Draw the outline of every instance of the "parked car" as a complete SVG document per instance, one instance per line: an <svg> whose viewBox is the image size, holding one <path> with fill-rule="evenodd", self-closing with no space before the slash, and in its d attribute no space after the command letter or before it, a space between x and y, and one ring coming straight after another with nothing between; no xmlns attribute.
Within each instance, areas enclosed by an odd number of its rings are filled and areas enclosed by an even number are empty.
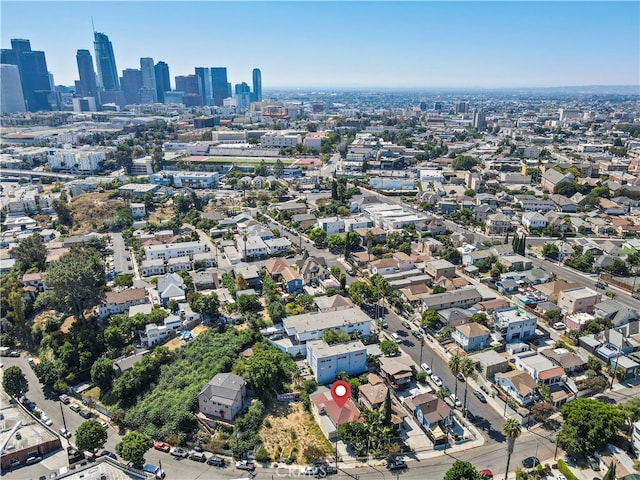
<svg viewBox="0 0 640 480"><path fill-rule="evenodd" d="M484 470L480 470L479 474L482 475L489 476L487 477L493 478L493 474L491 470L489 469L482 469Z"/></svg>
<svg viewBox="0 0 640 480"><path fill-rule="evenodd" d="M419 331L415 330L411 330L413 331L411 332L413 336L419 339L423 336L422 335Z"/></svg>
<svg viewBox="0 0 640 480"><path fill-rule="evenodd" d="M107 450L103 450L100 454L100 456L106 456L113 459L117 459L117 455L112 452Z"/></svg>
<svg viewBox="0 0 640 480"><path fill-rule="evenodd" d="M408 467L407 463L404 460L400 459L393 459L395 460L388 461L387 464L387 468L392 471L396 470L407 469Z"/></svg>
<svg viewBox="0 0 640 480"><path fill-rule="evenodd" d="M422 370L428 375L431 375L432 373L432 371L428 364L424 363L422 363L421 366Z"/></svg>
<svg viewBox="0 0 640 480"><path fill-rule="evenodd" d="M175 457L186 458L188 457L188 451L182 448L178 447L174 447L170 449L169 453Z"/></svg>
<svg viewBox="0 0 640 480"><path fill-rule="evenodd" d="M406 320L404 320L401 322L404 327L408 329L412 328L411 327L410 323Z"/></svg>
<svg viewBox="0 0 640 480"><path fill-rule="evenodd" d="M85 409L83 409L78 412L80 416L86 419L92 418L91 417L92 415L90 411Z"/></svg>
<svg viewBox="0 0 640 480"><path fill-rule="evenodd" d="M522 460L522 463L523 467L528 468L533 468L540 464L540 460L536 457L531 456L533 457L528 457Z"/></svg>
<svg viewBox="0 0 640 480"><path fill-rule="evenodd" d="M34 454L30 454L27 458L25 462L26 465L31 465L35 463L40 462L42 459L42 457L37 454L37 452Z"/></svg>
<svg viewBox="0 0 640 480"><path fill-rule="evenodd" d="M595 283L595 287L601 289L605 289L607 286L608 285L604 282L599 281Z"/></svg>
<svg viewBox="0 0 640 480"><path fill-rule="evenodd" d="M165 478L165 472L159 467L152 464L145 464L142 469L145 472L153 474L157 479L161 479Z"/></svg>
<svg viewBox="0 0 640 480"><path fill-rule="evenodd" d="M189 459L195 461L203 463L204 462L207 460L205 455L201 452L193 452L189 455Z"/></svg>
<svg viewBox="0 0 640 480"><path fill-rule="evenodd" d="M466 380L463 374L462 373L458 373L456 377L460 382L465 382Z"/></svg>
<svg viewBox="0 0 640 480"><path fill-rule="evenodd" d="M17 351L10 351L8 355L6 356L11 357L20 357L20 353Z"/></svg>
<svg viewBox="0 0 640 480"><path fill-rule="evenodd" d="M401 343L401 340L399 336L394 332L391 333L392 340L396 342L397 343Z"/></svg>
<svg viewBox="0 0 640 480"><path fill-rule="evenodd" d="M553 328L556 330L562 330L566 329L566 325L562 322L557 322L553 324Z"/></svg>
<svg viewBox="0 0 640 480"><path fill-rule="evenodd" d="M443 382L442 381L437 375L433 374L431 375L431 379L433 382L437 387L441 387L443 386Z"/></svg>
<svg viewBox="0 0 640 480"><path fill-rule="evenodd" d="M158 442L154 442L153 447L154 449L165 452L169 452L171 448L171 446L167 443L160 441L156 441Z"/></svg>
<svg viewBox="0 0 640 480"><path fill-rule="evenodd" d="M450 397L455 406L458 408L462 407L462 404L460 400L455 394L451 394Z"/></svg>
<svg viewBox="0 0 640 480"><path fill-rule="evenodd" d="M61 436L65 438L70 438L72 435L66 428L62 427L59 430Z"/></svg>
<svg viewBox="0 0 640 480"><path fill-rule="evenodd" d="M41 421L46 425L49 426L51 426L53 422L48 416L44 415L42 415L41 417Z"/></svg>
<svg viewBox="0 0 640 480"><path fill-rule="evenodd" d="M107 429L109 428L109 424L105 421L100 421L100 425L104 428Z"/></svg>
<svg viewBox="0 0 640 480"><path fill-rule="evenodd" d="M74 412L80 412L81 408L77 403L72 403L69 408Z"/></svg>
<svg viewBox="0 0 640 480"><path fill-rule="evenodd" d="M224 458L219 457L215 456L211 456L206 460L206 464L218 467L224 467L226 463Z"/></svg>
<svg viewBox="0 0 640 480"><path fill-rule="evenodd" d="M483 403L487 403L486 397L480 392L478 391L474 391L473 393L479 401Z"/></svg>
<svg viewBox="0 0 640 480"><path fill-rule="evenodd" d="M590 467L593 471L600 471L600 462L592 456L590 456L590 455L586 457L588 463Z"/></svg>
<svg viewBox="0 0 640 480"><path fill-rule="evenodd" d="M245 460L240 460L242 461L237 461L235 465L236 469L238 469L253 472L256 468L255 464L253 462Z"/></svg>
<svg viewBox="0 0 640 480"><path fill-rule="evenodd" d="M59 399L62 403L67 404L71 403L70 402L70 398L69 396L65 394L61 394L59 397Z"/></svg>

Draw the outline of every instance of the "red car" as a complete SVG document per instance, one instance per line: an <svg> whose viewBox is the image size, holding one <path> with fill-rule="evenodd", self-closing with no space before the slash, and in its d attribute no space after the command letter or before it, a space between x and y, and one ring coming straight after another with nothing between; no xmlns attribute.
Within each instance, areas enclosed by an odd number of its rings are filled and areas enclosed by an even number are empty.
<svg viewBox="0 0 640 480"><path fill-rule="evenodd" d="M153 448L157 450L165 452L169 452L171 448L171 446L167 443L159 441L158 441L153 444Z"/></svg>
<svg viewBox="0 0 640 480"><path fill-rule="evenodd" d="M490 478L493 478L493 474L491 470L489 469L484 469L479 472L480 475L484 475Z"/></svg>

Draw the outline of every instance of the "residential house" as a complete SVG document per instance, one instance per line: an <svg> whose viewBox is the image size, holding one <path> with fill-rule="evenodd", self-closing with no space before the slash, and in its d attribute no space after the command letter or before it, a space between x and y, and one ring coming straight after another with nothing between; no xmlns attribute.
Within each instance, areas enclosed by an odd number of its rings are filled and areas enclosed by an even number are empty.
<svg viewBox="0 0 640 480"><path fill-rule="evenodd" d="M606 198L601 197L599 200L599 205L601 209L605 214L610 215L624 215L628 213L629 209L627 206L619 204L613 201Z"/></svg>
<svg viewBox="0 0 640 480"><path fill-rule="evenodd" d="M528 270L532 268L533 264L532 260L524 256L517 254L513 253L511 254L501 254L498 258L499 263L506 267L508 271L521 271Z"/></svg>
<svg viewBox="0 0 640 480"><path fill-rule="evenodd" d="M435 279L438 279L442 277L452 278L456 276L456 269L455 265L451 263L446 260L433 260L425 263L425 272Z"/></svg>
<svg viewBox="0 0 640 480"><path fill-rule="evenodd" d="M307 251L305 249L302 259L297 262L298 270L303 280L304 285L317 286L321 280L328 280L331 276L330 270L327 267L324 257L310 257Z"/></svg>
<svg viewBox="0 0 640 480"><path fill-rule="evenodd" d="M160 302L165 306L169 300L185 301L186 297L186 287L181 276L175 273L167 273L158 278L157 286Z"/></svg>
<svg viewBox="0 0 640 480"><path fill-rule="evenodd" d="M233 273L235 278L241 275L248 284L249 288L257 290L262 290L262 282L260 273L260 269L256 265L252 265L247 263L242 262L233 266Z"/></svg>
<svg viewBox="0 0 640 480"><path fill-rule="evenodd" d="M263 239L258 236L252 236L245 239L239 236L236 238L237 250L242 256L242 260L245 261L260 259L267 257L269 254L269 248Z"/></svg>
<svg viewBox="0 0 640 480"><path fill-rule="evenodd" d="M495 373L495 383L502 388L504 392L515 400L521 405L526 407L534 402L537 397L536 391L537 385L534 379L526 372L517 370L501 373Z"/></svg>
<svg viewBox="0 0 640 480"><path fill-rule="evenodd" d="M131 211L133 219L140 219L145 217L146 215L145 203L131 203L130 206Z"/></svg>
<svg viewBox="0 0 640 480"><path fill-rule="evenodd" d="M98 307L98 313L100 318L103 318L113 314L123 313L131 306L142 304L148 301L146 289L142 288L131 288L118 291L112 291L106 292L101 303Z"/></svg>
<svg viewBox="0 0 640 480"><path fill-rule="evenodd" d="M269 255L281 255L291 251L292 245L289 239L285 237L279 237L265 240L263 241L267 247Z"/></svg>
<svg viewBox="0 0 640 480"><path fill-rule="evenodd" d="M496 286L498 290L498 292L504 295L508 295L513 294L518 292L519 284L517 281L510 279L505 279L496 282Z"/></svg>
<svg viewBox="0 0 640 480"><path fill-rule="evenodd" d="M593 313L596 318L606 318L611 320L614 328L623 326L638 318L638 314L636 310L626 306L617 300L613 299L608 299L594 305Z"/></svg>
<svg viewBox="0 0 640 480"><path fill-rule="evenodd" d="M456 326L451 338L466 352L485 348L489 342L490 338L490 330L482 324L472 322L465 324Z"/></svg>
<svg viewBox="0 0 640 480"><path fill-rule="evenodd" d="M551 194L553 195L549 195L549 199L555 204L556 210L560 212L571 213L577 213L577 204L570 199L563 195L555 194Z"/></svg>
<svg viewBox="0 0 640 480"><path fill-rule="evenodd" d="M378 409L382 407L389 391L388 387L384 383L380 377L374 374L368 374L368 383L361 385L358 390L358 402L363 406L371 410Z"/></svg>
<svg viewBox="0 0 640 480"><path fill-rule="evenodd" d="M558 298L561 291L577 288L581 286L577 283L567 282L563 280L558 280L534 286L533 288L535 293L542 299L557 304Z"/></svg>
<svg viewBox="0 0 640 480"><path fill-rule="evenodd" d="M522 216L522 225L529 231L536 230L540 230L544 229L547 225L547 218L537 212L525 212Z"/></svg>
<svg viewBox="0 0 640 480"><path fill-rule="evenodd" d="M603 295L587 287L572 288L574 289L563 290L560 294L557 303L561 310L565 314L571 314L581 312L591 312L594 306L601 301Z"/></svg>
<svg viewBox="0 0 640 480"><path fill-rule="evenodd" d="M370 235L372 236L372 241L373 245L384 244L386 243L387 232L383 229L378 227L369 227L365 228L358 228L354 231L359 234L361 238L362 245L367 246L367 236Z"/></svg>
<svg viewBox="0 0 640 480"><path fill-rule="evenodd" d="M190 242L174 243L169 244L151 245L144 247L146 260L153 260L160 259L167 260L171 258L184 257L188 257L192 259L193 255L197 253L202 253L210 251L210 249L207 243L198 241L194 241Z"/></svg>
<svg viewBox="0 0 640 480"><path fill-rule="evenodd" d="M332 383L336 378L337 374L343 371L348 375L358 375L367 371L367 352L366 348L361 341L355 341L330 345L323 340L307 341L307 355L306 360L312 372L317 383L321 385Z"/></svg>
<svg viewBox="0 0 640 480"><path fill-rule="evenodd" d="M457 290L433 295L422 299L422 311L429 309L438 311L447 308L455 307L464 308L468 308L474 304L482 300L482 296L475 287L468 287Z"/></svg>
<svg viewBox="0 0 640 480"><path fill-rule="evenodd" d="M473 313L471 310L458 308L448 308L437 311L440 318L440 322L447 327L456 327L468 323L473 315Z"/></svg>
<svg viewBox="0 0 640 480"><path fill-rule="evenodd" d="M397 359L386 357L381 357L379 366L381 375L394 390L402 390L408 388L411 382L413 375L411 368Z"/></svg>
<svg viewBox="0 0 640 480"><path fill-rule="evenodd" d="M554 365L562 368L566 375L570 375L584 370L587 366L587 362L579 355L564 348L546 348L538 350L540 354L550 360Z"/></svg>
<svg viewBox="0 0 640 480"><path fill-rule="evenodd" d="M332 397L330 391L326 391L314 394L310 398L312 411L319 420L319 426L322 431L329 440L333 441L337 440L337 431L339 426L345 423L356 421L360 418L360 412L350 397L343 406L338 406Z"/></svg>
<svg viewBox="0 0 640 480"><path fill-rule="evenodd" d="M419 425L426 430L429 437L436 445L446 441L446 433L453 422L453 410L441 399L430 393L424 393L405 399L404 402L417 420Z"/></svg>
<svg viewBox="0 0 640 480"><path fill-rule="evenodd" d="M495 325L495 332L503 337L506 342L518 341L535 336L535 330L537 326L537 317L527 312L523 309L516 307L510 307L494 311Z"/></svg>
<svg viewBox="0 0 640 480"><path fill-rule="evenodd" d="M30 286L35 288L38 292L42 292L47 289L46 285L43 279L41 274L36 272L37 273L28 273L23 275L22 279L22 283L24 287Z"/></svg>
<svg viewBox="0 0 640 480"><path fill-rule="evenodd" d="M153 260L142 260L140 267L141 275L144 277L159 275L165 274L166 270L166 265L164 259L157 259Z"/></svg>
<svg viewBox="0 0 640 480"><path fill-rule="evenodd" d="M575 176L569 172L564 174L552 168L548 168L542 175L541 180L541 188L549 193L553 193L556 186L561 183L566 182L573 182Z"/></svg>
<svg viewBox="0 0 640 480"><path fill-rule="evenodd" d="M562 377L565 373L562 368L554 364L551 360L536 352L528 351L514 355L515 365L517 369L524 371L531 375L534 380L538 383L549 385L557 384L562 382Z"/></svg>
<svg viewBox="0 0 640 480"><path fill-rule="evenodd" d="M314 302L319 312L325 313L338 311L355 307L354 303L348 298L346 298L339 294L331 296L318 296L314 297Z"/></svg>
<svg viewBox="0 0 640 480"><path fill-rule="evenodd" d="M511 371L510 365L507 359L492 349L470 355L469 358L474 362L476 371L488 382L493 382L497 373L503 373Z"/></svg>
<svg viewBox="0 0 640 480"><path fill-rule="evenodd" d="M399 291L400 296L405 300L414 308L418 308L420 305L423 298L431 295L431 290L426 283L416 283L403 288L400 288Z"/></svg>
<svg viewBox="0 0 640 480"><path fill-rule="evenodd" d="M317 219L317 227L323 230L329 235L345 232L345 227L344 220L337 217L330 217L326 218L321 218Z"/></svg>
<svg viewBox="0 0 640 480"><path fill-rule="evenodd" d="M204 386L198 395L199 411L206 416L231 422L242 412L245 401L249 398L247 388L247 384L241 377L231 373L218 373L208 382Z"/></svg>
<svg viewBox="0 0 640 480"><path fill-rule="evenodd" d="M369 270L372 276L373 275L379 274L383 276L387 275L392 274L398 271L398 265L397 261L393 258L382 258L374 261L369 264Z"/></svg>
<svg viewBox="0 0 640 480"><path fill-rule="evenodd" d="M296 214L291 217L292 222L297 225L302 229L306 229L311 226L315 225L318 219L312 214L302 213L300 214Z"/></svg>
<svg viewBox="0 0 640 480"><path fill-rule="evenodd" d="M499 235L507 233L511 230L511 220L505 215L501 213L494 214L488 215L485 224L485 231L487 235Z"/></svg>

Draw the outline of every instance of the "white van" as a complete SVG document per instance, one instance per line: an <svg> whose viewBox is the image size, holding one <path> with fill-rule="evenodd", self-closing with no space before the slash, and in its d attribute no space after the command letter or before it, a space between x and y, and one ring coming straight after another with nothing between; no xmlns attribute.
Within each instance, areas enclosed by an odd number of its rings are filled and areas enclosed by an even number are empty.
<svg viewBox="0 0 640 480"><path fill-rule="evenodd" d="M553 324L553 328L556 330L564 330L566 327L564 323L562 322L557 322Z"/></svg>
<svg viewBox="0 0 640 480"><path fill-rule="evenodd" d="M400 343L401 341L400 337L395 333L393 331L391 334L392 339L397 343Z"/></svg>

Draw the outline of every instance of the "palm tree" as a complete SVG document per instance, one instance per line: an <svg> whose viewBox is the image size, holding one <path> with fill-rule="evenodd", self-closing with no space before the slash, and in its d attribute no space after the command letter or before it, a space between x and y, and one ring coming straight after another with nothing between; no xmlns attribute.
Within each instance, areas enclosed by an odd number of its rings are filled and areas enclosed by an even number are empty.
<svg viewBox="0 0 640 480"><path fill-rule="evenodd" d="M507 438L508 443L507 452L508 453L507 460L505 476L505 480L507 480L509 469L510 460L514 449L515 441L521 434L521 425L516 419L512 418L508 418L503 426L503 432Z"/></svg>
<svg viewBox="0 0 640 480"><path fill-rule="evenodd" d="M461 358L457 355L453 355L450 359L448 363L448 367L449 367L452 374L454 375L455 379L455 395L457 399L458 380L457 376L460 372L460 370Z"/></svg>
<svg viewBox="0 0 640 480"><path fill-rule="evenodd" d="M365 237L367 245L368 256L368 260L370 263L371 251L374 239L376 238L371 230L367 230Z"/></svg>
<svg viewBox="0 0 640 480"><path fill-rule="evenodd" d="M473 361L468 357L464 357L460 363L460 373L464 376L465 380L464 403L463 402L464 410L464 414L466 418L467 406L467 395L468 377L472 375L475 369L475 365Z"/></svg>

